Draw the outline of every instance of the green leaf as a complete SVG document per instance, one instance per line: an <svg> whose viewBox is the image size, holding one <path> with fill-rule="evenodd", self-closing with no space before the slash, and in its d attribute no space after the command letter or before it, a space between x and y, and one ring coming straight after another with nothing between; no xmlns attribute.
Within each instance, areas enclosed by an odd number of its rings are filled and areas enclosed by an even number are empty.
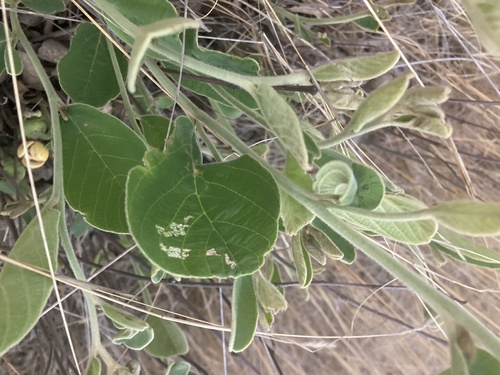
<svg viewBox="0 0 500 375"><path fill-rule="evenodd" d="M402 128L412 129L415 130L438 137L445 138L445 139L450 137L452 133L452 127L441 119L425 117L416 117L408 121L404 121L404 122L396 120L392 125Z"/></svg>
<svg viewBox="0 0 500 375"><path fill-rule="evenodd" d="M197 29L200 25L197 21L183 17L170 17L136 28L135 39L130 56L129 64L127 74L127 85L128 89L131 93L135 93L135 85L142 61L146 53L151 42L156 38L173 36L187 29Z"/></svg>
<svg viewBox="0 0 500 375"><path fill-rule="evenodd" d="M12 347L20 342L31 330L36 324L53 288L52 279L7 263L6 262L0 272L0 357ZM9 258L29 265L47 270L48 264L38 221L35 217L21 234L10 253ZM44 225L47 242L53 268L57 263L59 210L47 209L42 212L42 220Z"/></svg>
<svg viewBox="0 0 500 375"><path fill-rule="evenodd" d="M354 90L346 88L347 89L336 89L330 90L326 93L327 97L331 103L334 108L342 110L349 110L353 111L357 110L363 101L364 97L357 94Z"/></svg>
<svg viewBox="0 0 500 375"><path fill-rule="evenodd" d="M263 277L259 270L253 274L254 291L258 301L263 308L268 312L275 314L279 312L287 309L287 302L283 295L280 292L270 281Z"/></svg>
<svg viewBox="0 0 500 375"><path fill-rule="evenodd" d="M476 349L476 357L474 361L468 363L468 368L469 374L474 375L498 375L500 372L500 362L496 358L486 351L481 349ZM454 375L450 368L439 375Z"/></svg>
<svg viewBox="0 0 500 375"><path fill-rule="evenodd" d="M330 64L324 65L310 70L317 81L321 82L350 81L363 81L375 78L389 71L397 62L400 56L398 51L388 52L335 61Z"/></svg>
<svg viewBox="0 0 500 375"><path fill-rule="evenodd" d="M462 4L472 23L474 29L480 41L488 52L495 55L500 56L500 5L498 0L463 0Z"/></svg>
<svg viewBox="0 0 500 375"><path fill-rule="evenodd" d="M343 254L342 261L348 264L352 264L356 257L356 253L354 247L351 243L347 241L325 223L318 218L315 218L312 223L314 227L322 231L336 246Z"/></svg>
<svg viewBox="0 0 500 375"><path fill-rule="evenodd" d="M500 362L496 358L486 351L481 349L477 349L476 354L476 360L469 364L469 373L476 375L496 375L500 373Z"/></svg>
<svg viewBox="0 0 500 375"><path fill-rule="evenodd" d="M351 167L358 186L356 193L351 204L352 206L370 210L375 209L380 203L385 192L385 183L381 176L373 169L365 165L355 162L343 155L334 151L327 149L323 149L321 159L316 160L315 164L320 168L329 162L333 160L341 161L347 164ZM387 183L391 183L388 179Z"/></svg>
<svg viewBox="0 0 500 375"><path fill-rule="evenodd" d="M186 77L185 74L182 78L182 87L200 95L202 95L210 99L214 100L218 103L227 107L226 110L227 113L231 108L233 112L231 115L232 118L236 113L236 109L231 107L231 105L223 97L219 92L225 95L232 97L246 106L253 109L257 109L257 104L251 95L243 89L227 88L218 87L208 83L192 78ZM171 74L174 80L178 81L178 74ZM164 65L175 69L175 65L172 65L164 63ZM217 90L214 89L215 86Z"/></svg>
<svg viewBox="0 0 500 375"><path fill-rule="evenodd" d="M151 272L151 281L155 284L156 284L160 283L163 278L165 277L166 273L158 267L156 265L152 265Z"/></svg>
<svg viewBox="0 0 500 375"><path fill-rule="evenodd" d="M237 73L253 76L257 76L259 71L259 66L257 60L250 58L244 58L220 52L220 51L211 50L203 48L198 45L198 30L187 30L185 36L185 52L186 54L206 63L210 65Z"/></svg>
<svg viewBox="0 0 500 375"><path fill-rule="evenodd" d="M5 69L5 61L3 57L5 53L6 47L6 40L5 35L4 26L2 22L0 22L0 74L2 74Z"/></svg>
<svg viewBox="0 0 500 375"><path fill-rule="evenodd" d="M493 268L500 268L500 252L485 247L467 238L452 231L444 229L440 229L429 245L434 249L443 252L458 260L484 267Z"/></svg>
<svg viewBox="0 0 500 375"><path fill-rule="evenodd" d="M263 115L269 128L279 139L286 149L297 161L300 166L303 170L310 170L311 168L308 162L308 156L303 134L300 125L297 115L291 107L281 95L269 85L262 84L258 86L256 99Z"/></svg>
<svg viewBox="0 0 500 375"><path fill-rule="evenodd" d="M333 196L338 201L340 205L348 205L352 203L357 190L357 183L351 168L348 164L341 161L331 161L320 168L316 176L316 179L313 185L313 188L315 192L321 195Z"/></svg>
<svg viewBox="0 0 500 375"><path fill-rule="evenodd" d="M391 110L399 101L403 96L408 86L409 82L412 77L412 73L404 74L394 79L372 92L361 104L343 131L351 131L356 133L366 126L375 121Z"/></svg>
<svg viewBox="0 0 500 375"><path fill-rule="evenodd" d="M301 239L302 245L312 258L316 260L320 265L324 266L326 263L326 256L318 242L313 235L310 234L308 230L310 228L307 228L301 231ZM339 259L340 259L344 256L341 252Z"/></svg>
<svg viewBox="0 0 500 375"><path fill-rule="evenodd" d="M66 55L62 58L58 65L58 74L60 84L65 93L69 95L73 101L88 104L95 107L102 107L112 99L116 98L119 93L119 88L109 52L106 42L106 36L96 27L89 23L82 23L77 27L69 50ZM125 57L115 48L116 54L122 75L125 75L127 63Z"/></svg>
<svg viewBox="0 0 500 375"><path fill-rule="evenodd" d="M325 255L334 260L339 260L343 258L344 254L338 247L335 242L332 241L330 237L329 237L319 229L318 229L313 226L309 226L303 231L301 235L306 237L307 241L303 241L303 243L308 242L313 244L316 243L319 248Z"/></svg>
<svg viewBox="0 0 500 375"><path fill-rule="evenodd" d="M23 63L20 54L16 49L12 49L14 63L15 71L15 75L17 76L21 74L23 69ZM8 52L7 48L5 48L4 55L4 62L5 68L8 74L12 75L11 67L9 59Z"/></svg>
<svg viewBox="0 0 500 375"><path fill-rule="evenodd" d="M378 22L372 17L368 16L366 17L355 20L354 19L354 23L358 25L361 29L368 31L376 31L378 30L380 26Z"/></svg>
<svg viewBox="0 0 500 375"><path fill-rule="evenodd" d="M56 12L61 12L65 10L65 5L63 0L22 0L22 3L29 8L36 12L39 12L49 14Z"/></svg>
<svg viewBox="0 0 500 375"><path fill-rule="evenodd" d="M174 7L170 2L163 0L142 0L139 2L135 0L107 0L108 3L114 5L119 12L133 23L137 25L146 25L162 19L176 17L178 14Z"/></svg>
<svg viewBox="0 0 500 375"><path fill-rule="evenodd" d="M150 344L154 338L154 330L148 327L148 328L142 331L133 331L129 329L126 329L115 336L112 341L115 344L122 344L130 349L135 350L142 350ZM132 335L129 335L129 332L132 332Z"/></svg>
<svg viewBox="0 0 500 375"><path fill-rule="evenodd" d="M259 304L258 307L258 321L261 327L266 331L270 331L271 327L274 322L274 315L270 312L266 312L263 307Z"/></svg>
<svg viewBox="0 0 500 375"><path fill-rule="evenodd" d="M451 92L450 88L446 86L415 86L408 89L402 99L401 104L408 108L412 108L417 106L428 105L432 105L441 104L447 101Z"/></svg>
<svg viewBox="0 0 500 375"><path fill-rule="evenodd" d="M154 338L149 345L145 347L145 351L151 356L159 358L165 358L185 354L188 352L189 348L187 340L182 330L176 323L155 317L151 315L147 317L146 321L154 331Z"/></svg>
<svg viewBox="0 0 500 375"><path fill-rule="evenodd" d="M301 232L292 237L292 254L298 280L301 288L307 288L311 282L313 275L311 261L310 257L306 249L302 246L301 237Z"/></svg>
<svg viewBox="0 0 500 375"><path fill-rule="evenodd" d="M170 122L169 119L163 116L155 115L144 115L146 116L141 116L140 120L146 140L150 146L159 150L163 150Z"/></svg>
<svg viewBox="0 0 500 375"><path fill-rule="evenodd" d="M427 210L428 213L441 224L459 233L474 236L492 236L500 234L500 204L468 201L452 201L439 204Z"/></svg>
<svg viewBox="0 0 500 375"><path fill-rule="evenodd" d="M185 362L175 362L171 364L170 364L167 370L166 375L188 375L190 372L191 366L189 363Z"/></svg>
<svg viewBox="0 0 500 375"><path fill-rule="evenodd" d="M310 222L315 216L307 209L299 203L291 196L280 189L280 211L286 233L290 235L296 234L299 230ZM299 186L306 190L311 191L313 183L312 178L303 171L293 156L289 154L287 157L285 167L283 172L288 178Z"/></svg>
<svg viewBox="0 0 500 375"><path fill-rule="evenodd" d="M313 131L317 130L313 128L308 124L307 124L309 128L304 127L303 132L304 141L306 146L309 157L309 162L311 163L315 160L321 157L321 151L309 133L309 131Z"/></svg>
<svg viewBox="0 0 500 375"><path fill-rule="evenodd" d="M434 220L425 218L421 219L407 219L400 221L393 220L389 221L383 218L383 213L393 213L419 211L427 208L421 202L408 196L396 195L385 195L381 203L374 212L381 212L380 219L364 216L351 212L335 210L336 215L357 226L363 230L367 230L376 234L404 243L419 245L429 243L437 230L437 225Z"/></svg>
<svg viewBox="0 0 500 375"><path fill-rule="evenodd" d="M125 215L125 189L127 174L132 167L141 164L146 147L140 138L122 122L115 117L105 114L94 108L83 104L76 104L67 107L66 114L67 120L62 119L61 126L63 150L64 187L66 199L72 208L84 214L87 221L94 226L104 230L120 233L128 233L128 228Z"/></svg>
<svg viewBox="0 0 500 375"><path fill-rule="evenodd" d="M258 318L257 301L254 289L252 277L251 275L236 278L233 286L232 309L231 335L229 343L229 352L241 352L251 344L256 330Z"/></svg>
<svg viewBox="0 0 500 375"><path fill-rule="evenodd" d="M101 307L104 313L113 323L118 329L123 329L127 328L133 331L143 331L150 327L149 326L148 323L125 311L120 308L114 306L106 303L104 303Z"/></svg>
<svg viewBox="0 0 500 375"><path fill-rule="evenodd" d="M356 193L351 204L353 206L369 210L373 210L378 207L384 196L385 190L383 181L380 175L373 169L361 164L353 163L351 167L358 186Z"/></svg>
<svg viewBox="0 0 500 375"><path fill-rule="evenodd" d="M193 131L193 126L187 118L177 118L173 135L169 141L166 155L156 151L148 151L145 156L146 167L136 167L130 172L127 184L126 206L130 230L140 248L149 260L170 274L189 277L234 277L252 273L262 266L265 254L270 251L277 237L277 227L279 211L279 197L276 185L272 177L259 163L247 156L228 162L201 165L201 155Z"/></svg>
<svg viewBox="0 0 500 375"><path fill-rule="evenodd" d="M86 375L101 375L102 370L102 366L100 360L96 357L92 357L89 363L86 373Z"/></svg>

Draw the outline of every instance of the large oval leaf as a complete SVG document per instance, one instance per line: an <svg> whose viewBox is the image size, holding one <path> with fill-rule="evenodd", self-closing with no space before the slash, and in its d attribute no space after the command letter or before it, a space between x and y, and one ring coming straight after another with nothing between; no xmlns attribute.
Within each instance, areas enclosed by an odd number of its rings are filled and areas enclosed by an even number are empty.
<svg viewBox="0 0 500 375"><path fill-rule="evenodd" d="M53 286L52 281L46 277L10 264L5 264L0 273L0 357L13 346L20 342L31 330L36 323L49 296ZM44 269L48 269L48 264L40 230L38 219L33 219L22 233L8 257L23 263ZM58 233L59 211L51 209L45 211L42 216L47 242L51 257L51 263L55 268L58 248Z"/></svg>
<svg viewBox="0 0 500 375"><path fill-rule="evenodd" d="M85 219L91 224L103 230L121 233L127 233L128 229L125 216L125 188L127 175L130 169L141 163L146 147L140 138L122 122L114 117L103 113L92 107L81 104L76 104L68 107L66 112L67 120L62 120L61 127L63 146L64 189L66 198L71 207L85 215Z"/></svg>
<svg viewBox="0 0 500 375"><path fill-rule="evenodd" d="M96 27L89 23L82 23L76 29L69 51L58 64L58 73L61 86L66 93L70 96L73 101L88 104L97 107L102 107L110 100L115 98L119 93L119 88L109 51L106 42L106 36ZM126 60L120 52L116 53L122 76L126 70Z"/></svg>
<svg viewBox="0 0 500 375"><path fill-rule="evenodd" d="M279 197L276 185L269 173L254 160L245 156L231 162L200 165L200 153L194 137L192 124L184 117L176 121L173 137L168 144L166 155L156 151L149 151L145 156L146 167L136 167L130 172L127 184L126 206L129 228L138 245L150 261L169 273L187 277L233 277L252 273L263 264L265 254L270 251L276 239L279 210Z"/></svg>

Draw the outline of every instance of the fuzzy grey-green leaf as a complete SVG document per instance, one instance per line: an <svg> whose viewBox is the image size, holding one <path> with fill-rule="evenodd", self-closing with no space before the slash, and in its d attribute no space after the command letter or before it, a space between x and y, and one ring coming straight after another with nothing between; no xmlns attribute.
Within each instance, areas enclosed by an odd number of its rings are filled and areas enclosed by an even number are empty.
<svg viewBox="0 0 500 375"><path fill-rule="evenodd" d="M303 227L313 220L314 216L311 212L298 202L291 196L280 189L280 213L282 218L286 233L290 235L294 235ZM312 189L313 182L310 176L304 172L293 156L288 154L284 170L284 174L292 181L304 189L311 191Z"/></svg>
<svg viewBox="0 0 500 375"><path fill-rule="evenodd" d="M308 162L308 156L303 134L297 115L292 108L280 94L270 86L265 84L258 85L256 96L256 100L269 128L279 139L286 149L285 151L293 155L303 170L310 170L311 168Z"/></svg>
<svg viewBox="0 0 500 375"><path fill-rule="evenodd" d="M315 79L321 82L348 81L362 81L375 78L389 71L397 62L400 56L398 51L388 52L335 61L331 63L312 69L311 71Z"/></svg>
<svg viewBox="0 0 500 375"><path fill-rule="evenodd" d="M361 214L338 210L334 210L335 214L347 221L357 226L361 229L367 230L376 234L382 235L397 241L410 244L425 244L430 242L437 230L437 224L433 219L429 218L412 219L410 218L400 221L392 220L388 221L383 218L384 213L410 212L423 210L427 207L417 200L404 195L385 195L377 209L371 212L380 212L380 218L362 216Z"/></svg>
<svg viewBox="0 0 500 375"><path fill-rule="evenodd" d="M439 204L428 211L439 223L459 233L474 236L492 236L500 234L500 204L496 203L491 203L467 201L452 201Z"/></svg>
<svg viewBox="0 0 500 375"><path fill-rule="evenodd" d="M306 250L302 245L301 238L301 232L292 237L292 255L299 283L302 288L307 288L311 282L313 275L311 261L310 256Z"/></svg>
<svg viewBox="0 0 500 375"><path fill-rule="evenodd" d="M377 89L368 96L359 107L349 122L344 131L351 131L355 133L359 132L364 127L376 120L391 110L399 101L403 96L408 86L409 82L412 77L411 72L400 76L394 79Z"/></svg>
<svg viewBox="0 0 500 375"><path fill-rule="evenodd" d="M497 0L462 0L462 4L471 20L474 29L480 41L489 53L499 56L500 54L500 2Z"/></svg>
<svg viewBox="0 0 500 375"><path fill-rule="evenodd" d="M262 307L267 311L269 311L272 313L276 313L287 309L287 302L283 295L279 291L270 281L263 277L259 270L253 274L254 290L257 298Z"/></svg>
<svg viewBox="0 0 500 375"><path fill-rule="evenodd" d="M106 303L104 303L101 307L104 313L113 323L117 328L122 329L126 328L130 329L134 331L143 331L149 327L149 326L146 322L123 310L122 309Z"/></svg>
<svg viewBox="0 0 500 375"><path fill-rule="evenodd" d="M357 190L357 183L352 170L348 164L341 161L331 161L321 167L316 176L316 179L313 185L313 188L315 192L321 195L333 196L336 200L337 198L340 205L348 205L352 203Z"/></svg>

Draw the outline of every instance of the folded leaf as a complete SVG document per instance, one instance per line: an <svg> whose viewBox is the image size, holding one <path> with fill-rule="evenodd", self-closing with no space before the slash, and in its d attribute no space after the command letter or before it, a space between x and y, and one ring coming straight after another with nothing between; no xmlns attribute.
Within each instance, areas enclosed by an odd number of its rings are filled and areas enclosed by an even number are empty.
<svg viewBox="0 0 500 375"><path fill-rule="evenodd" d="M257 326L258 316L257 301L254 289L253 281L251 275L247 275L236 279L233 286L232 309L231 335L229 343L229 351L234 352L240 352L247 348L252 343Z"/></svg>

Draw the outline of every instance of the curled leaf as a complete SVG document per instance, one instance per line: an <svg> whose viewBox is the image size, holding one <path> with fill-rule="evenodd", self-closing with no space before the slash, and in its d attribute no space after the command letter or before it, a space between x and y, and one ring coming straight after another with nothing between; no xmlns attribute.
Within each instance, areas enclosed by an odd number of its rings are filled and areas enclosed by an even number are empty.
<svg viewBox="0 0 500 375"><path fill-rule="evenodd" d="M313 189L317 194L332 196L337 199L340 205L348 205L352 203L357 190L357 184L352 169L348 164L341 161L331 161L321 167L316 176L316 180L313 185Z"/></svg>

